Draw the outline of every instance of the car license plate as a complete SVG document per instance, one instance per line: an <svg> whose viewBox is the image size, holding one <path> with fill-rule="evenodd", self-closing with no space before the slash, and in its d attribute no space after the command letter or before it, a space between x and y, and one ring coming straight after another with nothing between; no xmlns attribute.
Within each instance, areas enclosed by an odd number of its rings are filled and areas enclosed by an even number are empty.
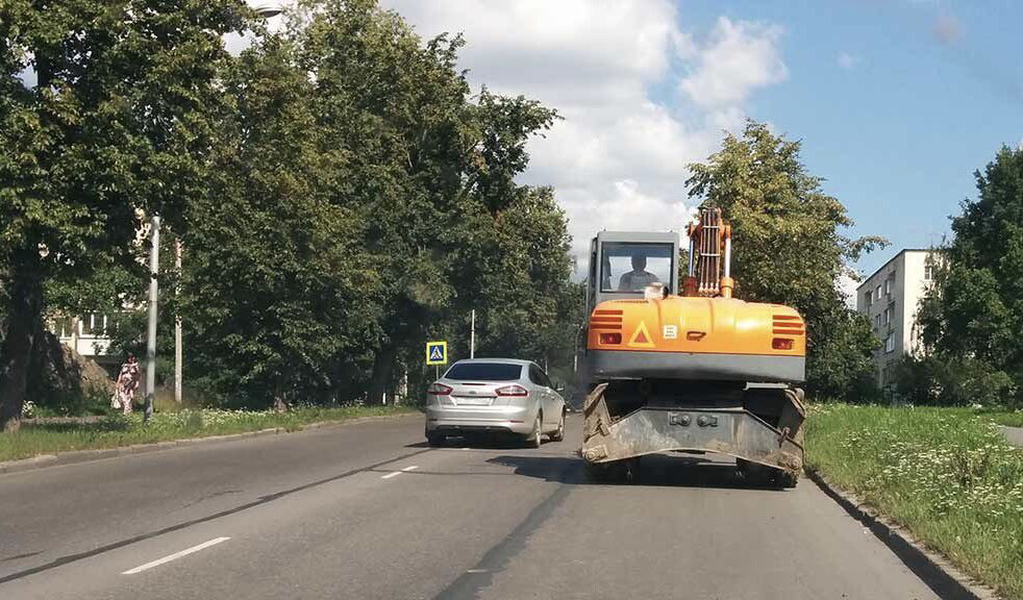
<svg viewBox="0 0 1023 600"><path fill-rule="evenodd" d="M460 396L455 398L454 399L456 404L463 406L471 406L490 405L492 398L490 397L466 397Z"/></svg>

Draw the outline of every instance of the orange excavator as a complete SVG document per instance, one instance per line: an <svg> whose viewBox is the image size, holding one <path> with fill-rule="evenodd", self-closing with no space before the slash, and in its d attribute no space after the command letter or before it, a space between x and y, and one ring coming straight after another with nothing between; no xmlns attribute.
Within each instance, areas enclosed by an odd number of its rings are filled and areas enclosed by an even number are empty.
<svg viewBox="0 0 1023 600"><path fill-rule="evenodd" d="M601 478L630 477L644 455L669 452L714 453L732 456L742 477L785 488L795 486L803 461L804 392L797 386L804 381L806 340L805 323L796 309L776 304L746 302L731 296L735 285L730 268L732 244L731 230L718 209L701 209L698 220L688 227L688 269L678 294L678 241L676 233L602 232L593 240L587 301L591 311L585 334L587 341L583 364L588 377L582 454L591 472Z"/></svg>

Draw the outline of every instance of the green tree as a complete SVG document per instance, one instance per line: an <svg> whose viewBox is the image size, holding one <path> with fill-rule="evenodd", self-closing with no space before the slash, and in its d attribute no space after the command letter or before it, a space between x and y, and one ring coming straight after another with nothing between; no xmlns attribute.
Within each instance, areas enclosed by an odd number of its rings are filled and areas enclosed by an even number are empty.
<svg viewBox="0 0 1023 600"><path fill-rule="evenodd" d="M720 207L734 228L733 275L736 279L736 295L749 301L774 302L796 307L806 320L808 333L807 390L820 397L848 398L860 395L872 376L871 352L877 345L864 318L847 308L837 282L847 270L846 261L856 260L861 253L886 243L878 237L849 239L841 231L853 224L841 202L821 191L821 178L808 174L799 157L801 144L772 134L765 124L748 121L741 137L727 134L719 151L711 156L707 163L690 165L692 176L686 181L691 199L702 199L706 206Z"/></svg>
<svg viewBox="0 0 1023 600"><path fill-rule="evenodd" d="M1023 302L1023 150L1003 147L983 171L975 171L978 193L976 201L963 201L961 214L952 219L953 240L944 248L939 249L934 283L921 304L919 317L924 345L952 372L963 374L964 382L931 383L928 387L942 390L942 402L1020 403L1023 399Z"/></svg>
<svg viewBox="0 0 1023 600"><path fill-rule="evenodd" d="M0 3L0 154L0 262L9 290L8 317L0 351L0 420L8 430L17 428L25 395L28 362L35 339L41 334L47 287L54 281L75 282L106 265L130 262L133 239L140 225L140 213L165 212L174 226L184 225L174 218L183 202L205 192L205 168L212 130L209 116L222 99L215 79L226 58L220 36L245 27L246 9L234 0L183 0L171 3L148 0L79 0L57 3L11 0ZM27 68L35 72L37 85L29 90L19 76Z"/></svg>
<svg viewBox="0 0 1023 600"><path fill-rule="evenodd" d="M549 126L555 113L525 98L501 98L484 90L474 99L456 61L462 38L439 37L423 44L398 15L380 10L373 1L310 1L312 17L296 35L301 39L303 69L316 75L318 119L339 147L350 149L349 180L341 180L333 201L355 207L365 221L364 245L373 254L383 287L377 301L381 308L369 392L370 401L377 401L395 378L395 365L421 360L419 352L428 332L441 329L454 318L463 318L486 291L481 279L500 268L496 252L501 241L495 219L525 193L513 180L529 162L524 146L529 137Z"/></svg>
<svg viewBox="0 0 1023 600"><path fill-rule="evenodd" d="M533 359L541 364L570 356L573 330L566 301L571 296L569 247L570 241L563 212L556 203L551 188L533 188L524 190L519 199L496 215L497 249L495 258L498 266L483 276L478 284L485 292L479 299L481 308L480 331L480 348L490 355L507 355Z"/></svg>
<svg viewBox="0 0 1023 600"><path fill-rule="evenodd" d="M279 405L328 393L336 382L330 367L335 358L356 353L371 341L376 317L370 305L376 294L378 280L361 245L363 222L355 209L332 201L333 181L347 177L346 154L320 125L312 102L314 82L298 67L292 39L270 35L257 47L244 52L224 79L225 90L235 103L221 121L213 181L215 201L193 202L187 215L191 225L185 238L188 262L183 274L182 313L188 325L189 377L236 404Z"/></svg>

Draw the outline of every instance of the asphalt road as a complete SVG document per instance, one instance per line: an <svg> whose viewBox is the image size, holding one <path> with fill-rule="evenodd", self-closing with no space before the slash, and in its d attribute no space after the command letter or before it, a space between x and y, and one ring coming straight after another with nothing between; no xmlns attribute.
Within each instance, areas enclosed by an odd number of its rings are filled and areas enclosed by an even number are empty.
<svg viewBox="0 0 1023 600"><path fill-rule="evenodd" d="M636 481L628 485L589 484L576 457L581 422L572 418L568 440L532 450L508 446L430 449L423 444L421 417L404 417L297 433L197 446L0 476L0 599L341 598L461 598L506 599L538 598L903 599L939 597L884 545L807 480L788 492L743 488L730 463L685 456L648 459Z"/></svg>
<svg viewBox="0 0 1023 600"><path fill-rule="evenodd" d="M1023 428L1017 427L1002 426L1002 429L1007 440L1012 444L1019 447L1023 447Z"/></svg>

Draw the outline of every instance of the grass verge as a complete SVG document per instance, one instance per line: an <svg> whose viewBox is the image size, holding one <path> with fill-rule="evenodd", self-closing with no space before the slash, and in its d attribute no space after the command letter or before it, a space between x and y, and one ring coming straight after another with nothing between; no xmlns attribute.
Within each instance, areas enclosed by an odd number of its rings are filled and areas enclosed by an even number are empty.
<svg viewBox="0 0 1023 600"><path fill-rule="evenodd" d="M1014 411L992 413L989 418L998 424L1013 427L1023 427L1023 409Z"/></svg>
<svg viewBox="0 0 1023 600"><path fill-rule="evenodd" d="M968 409L861 406L831 404L813 406L807 426L807 466L824 474L833 484L857 494L862 500L910 530L922 542L946 556L968 574L1010 598L1023 598L1023 450L1008 445L989 415L978 414Z"/></svg>
<svg viewBox="0 0 1023 600"><path fill-rule="evenodd" d="M24 424L17 433L0 433L0 462L72 450L99 449L179 439L194 438L254 431L269 428L299 429L311 423L325 421L343 421L366 416L394 415L415 412L415 407L372 406L374 407L297 408L284 413L269 411L234 411L209 409L156 413L149 424L143 424L141 414L137 413L128 417L112 416L90 423L73 422Z"/></svg>

